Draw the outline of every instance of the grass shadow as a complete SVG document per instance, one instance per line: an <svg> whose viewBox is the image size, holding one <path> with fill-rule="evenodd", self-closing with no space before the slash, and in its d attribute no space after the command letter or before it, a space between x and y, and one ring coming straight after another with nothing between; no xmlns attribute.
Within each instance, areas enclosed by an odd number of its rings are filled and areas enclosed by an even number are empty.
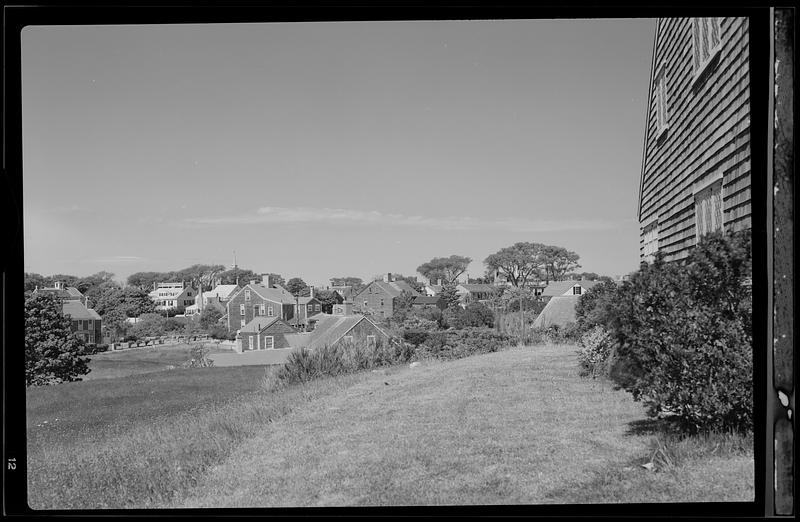
<svg viewBox="0 0 800 522"><path fill-rule="evenodd" d="M665 419L648 418L633 421L628 424L628 428L624 435L627 436L645 436L674 435L680 432L675 423Z"/></svg>

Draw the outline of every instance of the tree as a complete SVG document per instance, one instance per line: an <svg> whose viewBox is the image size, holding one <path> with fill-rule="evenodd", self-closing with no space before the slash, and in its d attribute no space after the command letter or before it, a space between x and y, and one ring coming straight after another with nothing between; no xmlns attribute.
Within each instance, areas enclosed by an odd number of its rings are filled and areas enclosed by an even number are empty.
<svg viewBox="0 0 800 522"><path fill-rule="evenodd" d="M129 286L136 287L144 291L151 291L155 283L162 282L163 280L164 274L160 272L139 272L129 275L126 281Z"/></svg>
<svg viewBox="0 0 800 522"><path fill-rule="evenodd" d="M472 259L468 257L456 255L452 255L448 257L437 257L417 267L417 271L426 278L433 284L437 284L438 280L449 283L456 281L458 277L466 271Z"/></svg>
<svg viewBox="0 0 800 522"><path fill-rule="evenodd" d="M323 313L332 313L333 305L338 304L340 299L336 291L330 290L315 290L314 297L320 302Z"/></svg>
<svg viewBox="0 0 800 522"><path fill-rule="evenodd" d="M150 313L141 315L138 320L130 329L130 333L138 338L147 337L156 337L164 334L167 318L157 313Z"/></svg>
<svg viewBox="0 0 800 522"><path fill-rule="evenodd" d="M196 264L191 266L174 272L170 274L169 280L176 282L182 281L186 282L195 289L203 288L205 290L212 290L215 278L225 271L225 267L220 264L212 265Z"/></svg>
<svg viewBox="0 0 800 522"><path fill-rule="evenodd" d="M90 307L102 316L113 310L119 309L122 298L122 289L119 284L112 280L92 287L84 294L90 303Z"/></svg>
<svg viewBox="0 0 800 522"><path fill-rule="evenodd" d="M91 275L80 279L75 282L75 287L82 293L86 294L91 288L113 280L114 274L106 271L101 271Z"/></svg>
<svg viewBox="0 0 800 522"><path fill-rule="evenodd" d="M286 284L286 288L292 295L297 296L304 290L309 287L302 279L298 277L294 277L289 280Z"/></svg>
<svg viewBox="0 0 800 522"><path fill-rule="evenodd" d="M460 297L456 290L456 285L452 283L448 283L443 285L442 289L439 294L440 298L442 299L445 304L445 309L460 307Z"/></svg>
<svg viewBox="0 0 800 522"><path fill-rule="evenodd" d="M455 328L476 327L494 327L495 316L491 309L484 304L478 302L474 302L467 305L462 313L457 318Z"/></svg>
<svg viewBox="0 0 800 522"><path fill-rule="evenodd" d="M233 284L246 285L252 280L261 281L262 277L251 270L247 269L235 268L219 273L218 276L221 284L231 285Z"/></svg>
<svg viewBox="0 0 800 522"><path fill-rule="evenodd" d="M49 295L38 294L27 297L25 301L25 365L26 385L43 385L61 382L80 380L80 376L89 373L87 352L84 342L71 331L71 319L63 314L61 301Z"/></svg>
<svg viewBox="0 0 800 522"><path fill-rule="evenodd" d="M199 323L202 329L210 333L210 331L216 326L223 315L221 311L214 307L209 306L204 309L200 314Z"/></svg>
<svg viewBox="0 0 800 522"><path fill-rule="evenodd" d="M30 273L24 272L24 289L25 293L34 291L37 287L39 288L43 288L48 286L48 279L41 275L37 273Z"/></svg>
<svg viewBox="0 0 800 522"><path fill-rule="evenodd" d="M156 310L155 302L150 298L148 292L146 292L134 287L127 287L121 290L119 307L127 317L138 317L146 313L154 313Z"/></svg>
<svg viewBox="0 0 800 522"><path fill-rule="evenodd" d="M544 264L544 274L546 282L562 280L567 273L580 267L578 254L559 246L546 245L541 250L540 254Z"/></svg>
<svg viewBox="0 0 800 522"><path fill-rule="evenodd" d="M484 262L490 271L498 270L504 274L512 285L516 287L525 286L531 278L540 278L545 269L545 262L542 256L545 245L539 243L519 242L511 246L502 249L486 258Z"/></svg>

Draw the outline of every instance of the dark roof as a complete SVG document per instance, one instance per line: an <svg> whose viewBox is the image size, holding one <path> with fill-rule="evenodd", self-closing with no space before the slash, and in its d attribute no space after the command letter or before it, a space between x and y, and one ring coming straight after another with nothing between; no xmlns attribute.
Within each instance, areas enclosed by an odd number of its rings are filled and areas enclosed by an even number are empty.
<svg viewBox="0 0 800 522"><path fill-rule="evenodd" d="M413 304L419 304L423 305L430 304L434 305L438 304L441 300L441 296L433 296L421 295L414 298Z"/></svg>
<svg viewBox="0 0 800 522"><path fill-rule="evenodd" d="M95 310L86 308L80 300L66 300L62 302L62 310L63 314L70 316L71 319L76 320L87 320L92 319L97 320L101 320L101 317Z"/></svg>
<svg viewBox="0 0 800 522"><path fill-rule="evenodd" d="M315 316L316 322L313 332L290 334L284 335L292 348L303 347L311 349L326 345L331 345L335 343L354 327L362 321L368 321L380 332L388 338L388 335L384 332L368 318L362 315L357 315L341 316L325 314L318 314Z"/></svg>
<svg viewBox="0 0 800 522"><path fill-rule="evenodd" d="M575 322L576 318L575 308L581 296L579 295L572 295L570 296L555 296L550 299L542 311L533 323L533 328L546 328L553 325L564 326L568 323Z"/></svg>
<svg viewBox="0 0 800 522"><path fill-rule="evenodd" d="M579 284L583 289L587 290L599 283L599 281L581 280L569 280L567 281L553 281L546 287L542 293L543 296L561 296L574 286Z"/></svg>
<svg viewBox="0 0 800 522"><path fill-rule="evenodd" d="M230 295L230 299L231 299L240 292L248 288L266 300L284 304L296 304L295 297L287 290L275 288L268 288L260 284L248 284L238 291Z"/></svg>
<svg viewBox="0 0 800 522"><path fill-rule="evenodd" d="M418 292L405 281L396 281L392 282L378 281L374 281L358 294L364 293L370 286L374 285L381 289L385 293L394 298L400 296L405 291L410 293L415 296L422 295Z"/></svg>
<svg viewBox="0 0 800 522"><path fill-rule="evenodd" d="M280 318L276 316L272 317L260 316L255 317L243 327L239 330L241 334L242 333L257 333L275 322Z"/></svg>

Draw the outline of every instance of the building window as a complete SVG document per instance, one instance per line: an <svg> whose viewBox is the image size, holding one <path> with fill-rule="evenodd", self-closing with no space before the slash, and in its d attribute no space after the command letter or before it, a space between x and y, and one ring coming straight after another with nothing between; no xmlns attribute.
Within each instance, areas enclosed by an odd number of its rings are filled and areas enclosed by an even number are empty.
<svg viewBox="0 0 800 522"><path fill-rule="evenodd" d="M368 308L368 301L365 300L363 304L364 304L364 307L365 309Z"/></svg>
<svg viewBox="0 0 800 522"><path fill-rule="evenodd" d="M353 340L353 336L351 335L347 335L343 337L343 340L346 342L352 342Z"/></svg>
<svg viewBox="0 0 800 522"><path fill-rule="evenodd" d="M314 310L317 311L321 311L321 305L319 304L315 304L314 306Z"/></svg>
<svg viewBox="0 0 800 522"><path fill-rule="evenodd" d="M250 350L253 350L253 336L251 335L249 336L248 337L248 345Z"/></svg>
<svg viewBox="0 0 800 522"><path fill-rule="evenodd" d="M722 197L722 182L717 182L695 194L695 211L696 233L696 240L699 241L702 236L708 233L716 231L723 230Z"/></svg>
<svg viewBox="0 0 800 522"><path fill-rule="evenodd" d="M367 335L367 340L368 344L373 345L377 344L376 343L376 336L374 335Z"/></svg>
<svg viewBox="0 0 800 522"><path fill-rule="evenodd" d="M273 317L274 315L274 310L273 306L269 306L267 309L267 316L269 317Z"/></svg>
<svg viewBox="0 0 800 522"><path fill-rule="evenodd" d="M245 289L245 301L250 301L251 299L251 293L250 289Z"/></svg>
<svg viewBox="0 0 800 522"><path fill-rule="evenodd" d="M667 93L665 67L662 65L655 79L655 92L656 116L656 134L659 138L669 126L668 121L668 112Z"/></svg>
<svg viewBox="0 0 800 522"><path fill-rule="evenodd" d="M692 18L692 25L693 67L695 79L701 75L701 74L712 61L719 51L721 47L721 33L720 18Z"/></svg>
<svg viewBox="0 0 800 522"><path fill-rule="evenodd" d="M244 327L246 325L246 321L243 317L240 322L241 327Z"/></svg>
<svg viewBox="0 0 800 522"><path fill-rule="evenodd" d="M313 311L313 306L312 304L308 304L307 307L307 311L309 312Z"/></svg>
<svg viewBox="0 0 800 522"><path fill-rule="evenodd" d="M582 287L578 285L575 285L573 288L573 295L581 295L582 289Z"/></svg>
<svg viewBox="0 0 800 522"><path fill-rule="evenodd" d="M260 315L264 316L265 314L265 306L266 305L263 304L259 305L260 313Z"/></svg>
<svg viewBox="0 0 800 522"><path fill-rule="evenodd" d="M380 300L380 306L383 307L384 305L384 300L382 297Z"/></svg>
<svg viewBox="0 0 800 522"><path fill-rule="evenodd" d="M643 232L643 249L642 254L647 260L651 259L658 249L658 222L657 220L644 227Z"/></svg>
<svg viewBox="0 0 800 522"><path fill-rule="evenodd" d="M245 306L246 305L242 304L240 306L240 315L244 316L245 314Z"/></svg>
<svg viewBox="0 0 800 522"><path fill-rule="evenodd" d="M266 336L265 339L265 349L273 349L274 347L274 337L272 336Z"/></svg>

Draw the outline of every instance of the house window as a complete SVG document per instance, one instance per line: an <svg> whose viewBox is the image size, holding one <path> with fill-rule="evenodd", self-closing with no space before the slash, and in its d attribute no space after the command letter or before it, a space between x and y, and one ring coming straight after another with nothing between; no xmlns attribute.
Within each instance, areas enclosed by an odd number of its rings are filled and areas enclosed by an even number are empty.
<svg viewBox="0 0 800 522"><path fill-rule="evenodd" d="M723 229L721 182L717 182L695 194L695 208L696 238L697 242L705 234Z"/></svg>
<svg viewBox="0 0 800 522"><path fill-rule="evenodd" d="M717 54L721 47L721 35L720 18L692 18L693 69L695 78L699 77Z"/></svg>
<svg viewBox="0 0 800 522"><path fill-rule="evenodd" d="M248 345L250 350L253 350L253 336L251 335L252 336L248 336Z"/></svg>
<svg viewBox="0 0 800 522"><path fill-rule="evenodd" d="M245 306L246 305L242 304L240 306L240 315L244 316L245 314Z"/></svg>
<svg viewBox="0 0 800 522"><path fill-rule="evenodd" d="M364 307L365 309L368 308L368 301L365 300L363 304L364 304Z"/></svg>
<svg viewBox="0 0 800 522"><path fill-rule="evenodd" d="M242 318L240 323L241 327L244 327L246 324L246 320L243 318Z"/></svg>
<svg viewBox="0 0 800 522"><path fill-rule="evenodd" d="M384 305L384 300L382 297L380 300L380 306L383 307Z"/></svg>
<svg viewBox="0 0 800 522"><path fill-rule="evenodd" d="M582 287L578 285L577 285L573 287L573 295L581 295L582 289Z"/></svg>
<svg viewBox="0 0 800 522"><path fill-rule="evenodd" d="M643 232L643 256L647 258L653 256L658 249L658 222L657 220L644 227Z"/></svg>
<svg viewBox="0 0 800 522"><path fill-rule="evenodd" d="M265 349L273 349L274 347L274 337L272 336L266 336L265 339Z"/></svg>
<svg viewBox="0 0 800 522"><path fill-rule="evenodd" d="M343 340L346 342L352 342L353 340L353 336L351 335L347 335L343 337Z"/></svg>
<svg viewBox="0 0 800 522"><path fill-rule="evenodd" d="M313 306L312 304L308 304L307 307L307 311L311 312L312 310L313 312Z"/></svg>
<svg viewBox="0 0 800 522"><path fill-rule="evenodd" d="M372 345L376 344L376 336L374 335L367 335L367 340L368 344Z"/></svg>
<svg viewBox="0 0 800 522"><path fill-rule="evenodd" d="M656 135L661 136L664 131L669 127L668 122L668 114L667 93L665 68L663 65L657 74L655 84L656 124Z"/></svg>
<svg viewBox="0 0 800 522"><path fill-rule="evenodd" d="M265 314L265 306L266 305L263 304L259 305L260 313L260 315L264 316Z"/></svg>
<svg viewBox="0 0 800 522"><path fill-rule="evenodd" d="M267 316L269 317L273 317L274 315L274 310L273 306L269 306L267 309Z"/></svg>
<svg viewBox="0 0 800 522"><path fill-rule="evenodd" d="M250 289L245 289L245 301L250 301L251 299L251 293Z"/></svg>
<svg viewBox="0 0 800 522"><path fill-rule="evenodd" d="M321 311L321 305L319 304L315 304L314 307L315 311Z"/></svg>

